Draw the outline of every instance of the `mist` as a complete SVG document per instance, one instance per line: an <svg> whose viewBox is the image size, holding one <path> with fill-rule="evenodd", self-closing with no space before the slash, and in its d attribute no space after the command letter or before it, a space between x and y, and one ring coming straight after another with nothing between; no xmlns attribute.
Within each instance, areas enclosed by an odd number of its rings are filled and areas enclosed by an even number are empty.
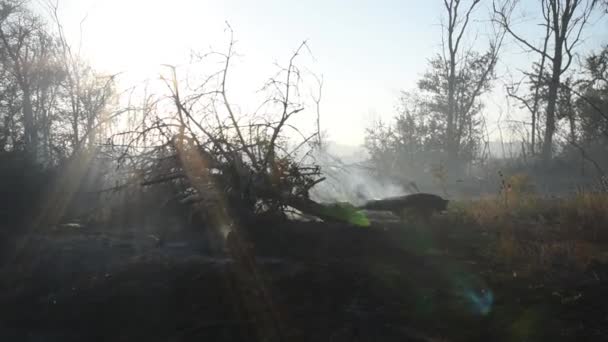
<svg viewBox="0 0 608 342"><path fill-rule="evenodd" d="M327 179L311 190L311 197L320 202L330 203L333 202L348 202L357 205L361 205L370 200L405 195L409 193L405 191L403 186L389 179L383 179L379 176L374 174L374 170L366 165L366 156L360 149L351 149L356 154L348 154L348 149L345 154L340 154L339 146L332 147L330 143L328 148L316 150L312 153L312 157L321 168L323 170L322 175Z"/></svg>

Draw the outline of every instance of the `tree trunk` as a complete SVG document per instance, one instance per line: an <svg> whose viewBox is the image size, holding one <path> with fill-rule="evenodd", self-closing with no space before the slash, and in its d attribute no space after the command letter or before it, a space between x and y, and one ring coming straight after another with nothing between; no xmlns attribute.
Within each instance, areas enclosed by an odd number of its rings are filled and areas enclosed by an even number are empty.
<svg viewBox="0 0 608 342"><path fill-rule="evenodd" d="M556 111L558 96L558 92L560 84L560 75L562 71L562 58L563 40L559 38L556 38L556 45L554 51L554 53L551 80L549 86L547 101L546 120L544 139L542 149L542 160L545 165L552 159L552 152L553 138L556 126L555 121Z"/></svg>
<svg viewBox="0 0 608 342"><path fill-rule="evenodd" d="M536 112L532 112L531 134L531 144L530 149L531 155L534 155L536 150L536 138L535 140L536 134L536 124L537 126L536 120L536 116L537 118Z"/></svg>
<svg viewBox="0 0 608 342"><path fill-rule="evenodd" d="M79 124L79 114L75 106L72 106L73 110L72 117L72 133L73 147L74 151L76 151L80 149L80 145L79 136L80 138L78 122Z"/></svg>
<svg viewBox="0 0 608 342"><path fill-rule="evenodd" d="M549 99L546 112L546 123L545 128L544 139L542 149L542 159L545 164L549 162L552 157L552 153L553 137L555 130L555 117L556 101L555 97L557 92L557 86L551 85L549 88L548 100Z"/></svg>
<svg viewBox="0 0 608 342"><path fill-rule="evenodd" d="M453 155L454 151L454 115L455 101L454 97L455 87L455 65L453 59L450 62L450 73L448 81L448 104L446 142L446 150L450 159Z"/></svg>
<svg viewBox="0 0 608 342"><path fill-rule="evenodd" d="M8 139L11 133L10 126L10 115L12 114L6 114L4 118L3 127L2 133L1 131L0 134L0 152L5 152L7 147Z"/></svg>
<svg viewBox="0 0 608 342"><path fill-rule="evenodd" d="M448 100L447 123L446 141L447 165L449 170L452 170L457 158L458 148L455 139L456 138L455 131L455 122L457 119L455 113L455 109L456 105L455 101L456 79L456 52L454 49L452 41L452 35L453 33L450 29L449 36L449 51L450 57L449 64L448 87Z"/></svg>
<svg viewBox="0 0 608 342"><path fill-rule="evenodd" d="M22 84L23 98L23 109L22 107L24 118L24 131L26 147L26 150L36 156L38 147L38 136L36 130L34 119L33 108L31 100L31 95L28 84Z"/></svg>
<svg viewBox="0 0 608 342"><path fill-rule="evenodd" d="M576 119L573 113L569 112L571 113L568 113L568 118L570 126L570 140L576 143L577 142L576 129Z"/></svg>

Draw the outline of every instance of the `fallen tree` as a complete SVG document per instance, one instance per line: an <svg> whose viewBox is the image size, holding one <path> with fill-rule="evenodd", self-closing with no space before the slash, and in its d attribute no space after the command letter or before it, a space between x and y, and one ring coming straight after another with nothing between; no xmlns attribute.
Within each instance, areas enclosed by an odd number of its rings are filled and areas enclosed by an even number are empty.
<svg viewBox="0 0 608 342"><path fill-rule="evenodd" d="M228 225L235 219L245 219L261 215L286 215L290 213L326 220L344 220L348 209L336 210L312 200L309 195L311 189L324 180L320 168L310 157L310 153L320 142L318 130L306 135L290 121L295 116L305 114L306 102L299 90L309 73L301 71L295 62L300 55L309 52L307 43L303 42L291 56L286 67L280 67L279 72L266 83L262 90L267 95L257 112L243 115L237 112L228 95L228 76L235 53L231 27L227 52L212 52L198 57L199 61L211 65L215 62L221 62L222 69L209 73L197 86L183 86L178 77L178 68L168 65L169 75L160 78L168 91L169 96L143 99L145 103L130 121L132 128L116 134L108 141L121 167L130 170L127 182L145 188L167 186L172 188L173 200L190 206L195 213L206 221Z"/></svg>

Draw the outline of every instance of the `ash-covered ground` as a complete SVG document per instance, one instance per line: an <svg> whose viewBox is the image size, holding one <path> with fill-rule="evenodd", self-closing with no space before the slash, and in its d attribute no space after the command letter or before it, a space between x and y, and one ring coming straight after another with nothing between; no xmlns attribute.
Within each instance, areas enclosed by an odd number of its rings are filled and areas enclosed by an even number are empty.
<svg viewBox="0 0 608 342"><path fill-rule="evenodd" d="M578 273L517 275L508 267L485 258L484 252L496 237L492 233L451 227L440 217L427 224L401 224L388 216L376 215L370 228L312 222L259 222L240 229L238 243L226 246L208 241L210 234L192 232L176 234L159 243L155 237L133 229L118 231L102 227L68 226L34 232L18 239L3 251L0 285L0 341L372 341L550 341L601 340L608 332L608 308L603 304L608 293L608 267L598 264Z"/></svg>

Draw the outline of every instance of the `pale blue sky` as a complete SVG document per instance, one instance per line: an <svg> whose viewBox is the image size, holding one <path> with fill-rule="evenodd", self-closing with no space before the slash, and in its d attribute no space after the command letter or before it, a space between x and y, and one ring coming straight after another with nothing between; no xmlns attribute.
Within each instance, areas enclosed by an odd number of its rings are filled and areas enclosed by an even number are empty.
<svg viewBox="0 0 608 342"><path fill-rule="evenodd" d="M332 139L347 144L360 144L363 140L364 129L371 121L371 115L388 119L394 114L393 108L400 90L412 88L419 77L425 70L427 59L440 50L440 21L443 11L442 0L339 1L235 0L222 1L190 0L156 1L134 0L60 0L63 21L73 40L77 40L79 20L88 15L84 28L84 51L96 66L111 72L128 70L132 80L158 75L162 63L179 64L187 61L190 49L205 50L211 46L220 49L225 47L224 20L231 23L238 41L237 49L243 56L237 61L234 92L244 111L258 107L252 95L272 72L274 61L285 61L302 40L308 39L315 58L313 62L304 61L305 65L325 78L322 109L323 125ZM603 21L587 32L584 50L608 43L608 25ZM514 68L528 62L529 56L521 54L515 45L507 44L501 69L504 73L505 61ZM478 41L483 42L486 34L486 23L480 22L473 25ZM530 15L535 15L536 0L524 0L522 10ZM476 11L476 20L487 20L489 0ZM496 118L496 107L489 104L487 111L489 118ZM499 90L494 97L494 103L501 97ZM535 28L525 24L521 29L530 30Z"/></svg>

